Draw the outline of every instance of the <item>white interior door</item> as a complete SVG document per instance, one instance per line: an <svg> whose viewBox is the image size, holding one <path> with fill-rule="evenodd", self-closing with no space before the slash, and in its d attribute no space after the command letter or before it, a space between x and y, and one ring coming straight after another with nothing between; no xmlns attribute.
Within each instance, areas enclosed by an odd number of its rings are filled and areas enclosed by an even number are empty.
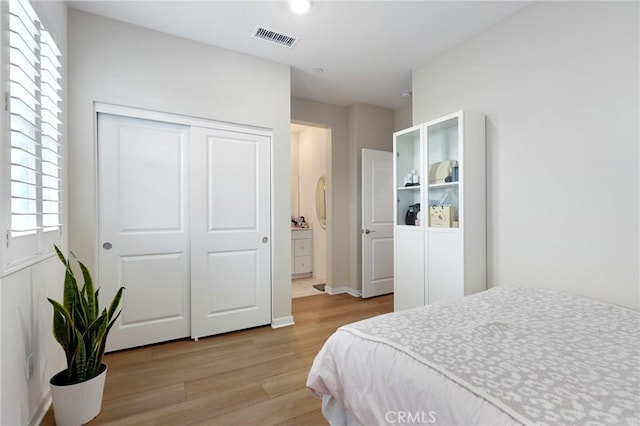
<svg viewBox="0 0 640 426"><path fill-rule="evenodd" d="M270 154L270 140L269 136L193 127L191 131L192 143L192 191L194 195L191 208L192 328L192 337L196 338L271 323L271 309Z"/></svg>
<svg viewBox="0 0 640 426"><path fill-rule="evenodd" d="M371 297L393 292L394 285L393 226L394 222L393 211L393 157L391 152L363 149L362 154L362 255L362 297Z"/></svg>
<svg viewBox="0 0 640 426"><path fill-rule="evenodd" d="M188 169L189 147L189 127L161 122L100 113L98 117L99 205L99 278L103 300L109 300L120 285L126 286L122 314L110 334L107 349L114 350L137 346L189 336L190 332L189 246L189 173Z"/></svg>

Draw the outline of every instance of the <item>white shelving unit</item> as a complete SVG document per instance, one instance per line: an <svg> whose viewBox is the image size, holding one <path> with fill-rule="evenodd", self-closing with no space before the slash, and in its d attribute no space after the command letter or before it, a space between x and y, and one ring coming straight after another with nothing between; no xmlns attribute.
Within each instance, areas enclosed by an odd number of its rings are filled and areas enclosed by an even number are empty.
<svg viewBox="0 0 640 426"><path fill-rule="evenodd" d="M394 299L395 311L444 300L449 300L486 289L486 250L485 119L483 115L460 111L440 118L394 133L394 173L395 203L394 252L395 280ZM419 214L411 214L419 209Z"/></svg>

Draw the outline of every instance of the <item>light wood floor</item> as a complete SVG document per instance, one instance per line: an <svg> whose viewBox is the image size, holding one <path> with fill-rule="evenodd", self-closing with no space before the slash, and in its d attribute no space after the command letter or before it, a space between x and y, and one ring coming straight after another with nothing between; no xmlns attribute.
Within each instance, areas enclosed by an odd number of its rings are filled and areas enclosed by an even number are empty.
<svg viewBox="0 0 640 426"><path fill-rule="evenodd" d="M201 339L197 342L183 340L108 354L105 359L109 367L101 414L90 425L108 424L129 425L327 425L320 411L320 401L314 398L305 387L306 377L314 357L328 336L340 325L388 312L393 311L393 296L389 295L368 299L355 298L349 295L319 295L293 299L292 304L295 325L275 330L268 326ZM55 425L52 408L43 420L43 425Z"/></svg>
<svg viewBox="0 0 640 426"><path fill-rule="evenodd" d="M322 294L322 291L318 290L312 286L315 284L320 284L325 282L312 277L308 278L304 278L292 279L291 284L292 282L291 297L294 298L305 297L309 296Z"/></svg>

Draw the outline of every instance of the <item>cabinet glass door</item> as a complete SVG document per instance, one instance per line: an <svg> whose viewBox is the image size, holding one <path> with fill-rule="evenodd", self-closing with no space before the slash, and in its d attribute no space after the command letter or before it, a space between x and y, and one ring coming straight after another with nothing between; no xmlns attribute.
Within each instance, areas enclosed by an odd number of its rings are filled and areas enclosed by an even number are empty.
<svg viewBox="0 0 640 426"><path fill-rule="evenodd" d="M461 175L461 167L459 153L459 117L456 116L427 126L427 153L428 175L428 209L425 213L425 218L429 223L429 227L438 228L459 228L459 183Z"/></svg>
<svg viewBox="0 0 640 426"><path fill-rule="evenodd" d="M396 176L395 176L397 200L397 212L396 225L420 226L423 215L420 213L421 191L423 176L421 157L421 128L417 128L406 133L396 135L395 142L395 154L396 152L395 164Z"/></svg>

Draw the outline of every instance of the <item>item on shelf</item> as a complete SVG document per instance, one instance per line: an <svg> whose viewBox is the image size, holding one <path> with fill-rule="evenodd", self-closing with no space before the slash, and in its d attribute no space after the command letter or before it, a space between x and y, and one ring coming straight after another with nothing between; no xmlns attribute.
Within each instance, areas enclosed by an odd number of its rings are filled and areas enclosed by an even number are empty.
<svg viewBox="0 0 640 426"><path fill-rule="evenodd" d="M452 173L451 178L452 176L452 182L458 182L459 180L459 167L460 166L456 165L452 167Z"/></svg>
<svg viewBox="0 0 640 426"><path fill-rule="evenodd" d="M413 169L412 171L405 176L404 175L403 182L405 187L416 186L420 185L419 184L419 176L417 172L417 170Z"/></svg>
<svg viewBox="0 0 640 426"><path fill-rule="evenodd" d="M430 206L430 226L433 227L451 228L455 217L455 210L453 206L433 205L435 206Z"/></svg>
<svg viewBox="0 0 640 426"><path fill-rule="evenodd" d="M304 216L291 216L291 223L292 223L294 227L304 228L308 228L308 224L305 219Z"/></svg>
<svg viewBox="0 0 640 426"><path fill-rule="evenodd" d="M429 184L434 184L445 183L447 177L452 176L452 168L458 166L457 160L446 160L431 164L429 168Z"/></svg>
<svg viewBox="0 0 640 426"><path fill-rule="evenodd" d="M409 206L406 215L405 220L405 224L408 225L417 225L416 222L417 217L418 219L418 214L420 211L420 203L415 203L417 204L411 205Z"/></svg>

